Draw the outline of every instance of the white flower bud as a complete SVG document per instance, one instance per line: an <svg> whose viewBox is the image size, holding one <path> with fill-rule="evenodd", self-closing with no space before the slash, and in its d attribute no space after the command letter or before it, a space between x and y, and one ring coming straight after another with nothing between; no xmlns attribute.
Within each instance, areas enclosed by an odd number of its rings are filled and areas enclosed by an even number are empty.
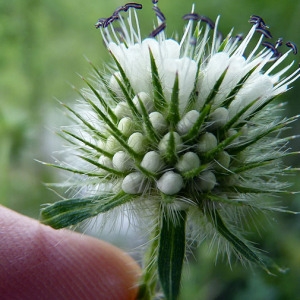
<svg viewBox="0 0 300 300"><path fill-rule="evenodd" d="M132 194L139 194L143 192L145 187L145 179L143 175L139 172L135 172L128 174L123 180L122 184L122 188L125 193Z"/></svg>
<svg viewBox="0 0 300 300"><path fill-rule="evenodd" d="M155 111L155 112L150 113L149 116L150 121L153 127L156 131L157 133L161 134L165 133L168 128L168 124L165 119L161 113Z"/></svg>
<svg viewBox="0 0 300 300"><path fill-rule="evenodd" d="M205 192L210 191L215 187L216 183L216 178L213 172L209 171L205 171L199 175L199 179L200 179L197 183L197 189Z"/></svg>
<svg viewBox="0 0 300 300"><path fill-rule="evenodd" d="M98 160L98 163L108 168L109 168L113 169L113 165L111 159L103 155L101 155ZM109 171L107 171L103 169L99 169L99 173L101 174L105 174Z"/></svg>
<svg viewBox="0 0 300 300"><path fill-rule="evenodd" d="M135 132L130 136L128 140L128 144L135 152L139 153L143 153L146 149L148 145L147 140L147 139L143 134L139 132Z"/></svg>
<svg viewBox="0 0 300 300"><path fill-rule="evenodd" d="M229 113L227 109L223 107L219 107L213 111L210 115L210 120L212 123L209 128L214 130L219 128L223 126L228 122L229 118Z"/></svg>
<svg viewBox="0 0 300 300"><path fill-rule="evenodd" d="M212 133L206 132L206 133L201 136L200 136L197 147L199 152L201 153L209 151L213 149L217 146L217 138Z"/></svg>
<svg viewBox="0 0 300 300"><path fill-rule="evenodd" d="M114 112L116 116L120 119L124 117L131 117L132 115L132 114L127 102L123 101L121 103L120 101L114 109Z"/></svg>
<svg viewBox="0 0 300 300"><path fill-rule="evenodd" d="M148 113L152 111L153 111L154 107L154 103L152 99L148 94L144 92L140 92L133 98L133 102L139 112L141 113L142 111L141 107L140 102L141 101L146 109L146 110Z"/></svg>
<svg viewBox="0 0 300 300"><path fill-rule="evenodd" d="M121 131L124 136L129 137L134 131L134 123L131 118L127 117L125 117L121 119L118 125L118 129Z"/></svg>
<svg viewBox="0 0 300 300"><path fill-rule="evenodd" d="M101 139L97 141L97 147L103 150L106 150L106 142L103 140Z"/></svg>
<svg viewBox="0 0 300 300"><path fill-rule="evenodd" d="M169 131L161 140L159 143L158 148L161 154L163 155L166 153L169 143L169 141L171 137L171 133ZM173 132L175 148L176 152L180 151L181 150L183 145L182 142L180 135L176 132Z"/></svg>
<svg viewBox="0 0 300 300"><path fill-rule="evenodd" d="M183 118L178 122L177 126L177 130L179 134L183 135L189 132L189 130L193 127L197 120L199 116L200 115L198 111L195 110L191 110L183 116Z"/></svg>
<svg viewBox="0 0 300 300"><path fill-rule="evenodd" d="M180 157L175 167L176 167L177 170L181 172L186 172L194 169L199 167L200 165L200 160L197 154L193 152L188 152L186 153Z"/></svg>
<svg viewBox="0 0 300 300"><path fill-rule="evenodd" d="M126 152L122 151L119 151L115 153L112 160L113 166L119 171L123 172L128 170L132 168L132 162L129 156Z"/></svg>
<svg viewBox="0 0 300 300"><path fill-rule="evenodd" d="M162 169L164 167L164 163L159 153L158 153L154 151L149 151L151 152L147 152L143 158L142 163L141 161L141 166L147 170L155 173Z"/></svg>
<svg viewBox="0 0 300 300"><path fill-rule="evenodd" d="M228 168L230 164L231 158L229 154L225 151L221 151L217 156L216 158L217 162L215 169L217 170L221 170L228 169Z"/></svg>
<svg viewBox="0 0 300 300"><path fill-rule="evenodd" d="M162 192L167 195L173 195L177 193L182 189L183 185L183 179L181 175L172 171L168 171L161 176L157 182L157 188Z"/></svg>
<svg viewBox="0 0 300 300"><path fill-rule="evenodd" d="M111 135L107 139L106 146L106 150L111 153L114 153L123 149L119 142L118 141L115 137Z"/></svg>

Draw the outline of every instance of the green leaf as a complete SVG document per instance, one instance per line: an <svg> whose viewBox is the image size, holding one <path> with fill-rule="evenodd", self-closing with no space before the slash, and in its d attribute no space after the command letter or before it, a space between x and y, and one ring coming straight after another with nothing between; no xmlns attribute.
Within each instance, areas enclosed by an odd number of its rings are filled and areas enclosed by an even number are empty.
<svg viewBox="0 0 300 300"><path fill-rule="evenodd" d="M170 133L166 150L164 156L165 160L170 164L175 164L177 160L177 147L175 138L174 133L173 131L170 131Z"/></svg>
<svg viewBox="0 0 300 300"><path fill-rule="evenodd" d="M162 219L162 226L159 239L158 262L158 270L160 282L165 295L167 300L173 300L178 299L180 288L180 283L183 263L185 252L185 247L186 239L185 235L186 211L179 211L174 219L174 215L169 215L165 212Z"/></svg>
<svg viewBox="0 0 300 300"><path fill-rule="evenodd" d="M96 215L96 209L95 209L97 198L96 200L95 197L87 198L69 199L59 201L53 204L50 204L46 207L41 209L40 219L43 223L52 227L56 229L63 228L71 225L75 225L88 218L90 218Z"/></svg>
<svg viewBox="0 0 300 300"><path fill-rule="evenodd" d="M170 124L172 129L175 129L176 124L178 123L180 119L179 108L179 77L177 72L176 75L172 91L171 101L169 105L169 109L167 117L167 121L168 120Z"/></svg>
<svg viewBox="0 0 300 300"><path fill-rule="evenodd" d="M48 204L46 207L41 209L40 218L42 223L49 225L54 228L58 229L66 227L77 224L87 219L114 208L127 202L132 199L132 195L127 195L122 192L114 196L111 194L104 194L100 196L94 197L81 198L69 199L62 200L52 204Z"/></svg>
<svg viewBox="0 0 300 300"><path fill-rule="evenodd" d="M231 244L234 249L239 255L240 257L248 260L258 265L269 272L266 265L265 261L252 250L247 244L234 234L232 233L230 229L227 228L220 215L218 211L214 208L210 208L210 218L212 222L212 223L219 233Z"/></svg>
<svg viewBox="0 0 300 300"><path fill-rule="evenodd" d="M100 94L92 85L93 84L90 84L88 80L82 77L82 78L86 83L97 98L99 101L101 105L108 114L113 122L113 123L117 123L118 122L118 118L117 117L113 111L102 96Z"/></svg>
<svg viewBox="0 0 300 300"><path fill-rule="evenodd" d="M156 110L160 111L158 112L163 112L167 106L167 103L164 96L163 91L162 85L159 77L158 70L155 60L150 48L149 47L149 52L151 65L152 81L152 82L154 89L154 103Z"/></svg>

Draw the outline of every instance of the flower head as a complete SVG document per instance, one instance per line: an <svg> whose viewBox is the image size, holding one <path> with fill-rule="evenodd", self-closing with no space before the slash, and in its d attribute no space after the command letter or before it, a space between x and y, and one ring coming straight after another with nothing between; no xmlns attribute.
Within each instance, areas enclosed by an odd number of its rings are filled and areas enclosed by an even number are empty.
<svg viewBox="0 0 300 300"><path fill-rule="evenodd" d="M144 210L143 217L147 216L158 240L151 255L158 256L158 271L165 294L173 292L163 274L172 271L163 269L162 257L171 255L172 246L179 251L171 262L180 270L187 238L200 242L207 236L217 242L220 252L234 253L240 258L267 267L266 263L243 237L244 225L252 212L282 209L268 205L263 199L266 195L285 192L288 185L279 178L290 170L282 165L281 159L289 154L286 146L291 137L280 137L281 132L297 117L282 119L279 115L283 105L273 103L275 98L287 91L300 74L299 69L291 73L292 63L285 66L286 59L296 48L290 41L285 49L278 40L275 45L264 40L272 36L263 20L257 16L252 16L250 20L252 27L244 39L230 32L224 39L218 29L219 17L215 23L208 18L192 12L183 17L187 22L181 40L170 39L165 36L166 19L154 0L154 8L158 24L148 38L141 38L137 11L142 5L135 3L129 3L117 9L111 17L96 22L106 46L112 57L112 62L104 73L94 68L96 77L92 83L84 78L89 88L80 92L85 104L84 110L68 108L75 116L77 127L63 130L64 137L75 147L75 151L83 163L76 168L62 163L59 167L80 175L83 183L80 193L92 191L86 196L64 200L43 209L42 214L44 221L58 228L75 224L85 219L126 204L131 205L131 209Z"/></svg>

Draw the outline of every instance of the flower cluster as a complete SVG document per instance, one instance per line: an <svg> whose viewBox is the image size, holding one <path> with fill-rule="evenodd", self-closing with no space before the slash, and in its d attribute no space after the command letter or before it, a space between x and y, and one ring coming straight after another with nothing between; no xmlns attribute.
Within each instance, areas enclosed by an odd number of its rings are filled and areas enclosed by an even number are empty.
<svg viewBox="0 0 300 300"><path fill-rule="evenodd" d="M146 268L146 272L152 272L154 261L158 261L158 271L163 289L167 296L178 292L167 279L171 270L166 270L162 263L167 255L171 264L180 270L187 238L200 242L206 237L211 237L228 257L233 253L243 260L256 263L267 269L267 264L243 237L243 227L252 212L282 209L267 205L264 196L286 191L288 184L281 181L279 177L292 170L283 166L281 159L289 154L286 146L291 137L280 137L281 132L298 117L282 119L279 115L283 105L274 103L275 98L288 90L293 82L300 76L299 70L289 72L293 64L284 65L287 57L293 52L297 52L296 46L289 41L283 53L278 50L283 41L279 40L274 45L264 40L272 36L263 20L257 16L252 16L250 20L252 27L244 39L229 33L224 39L218 29L218 18L215 24L208 18L192 12L184 16L187 23L181 40L169 39L165 36L166 19L154 0L154 8L158 24L148 38L143 39L140 32L138 16L135 9L141 9L141 4L129 3L117 9L111 17L99 19L96 26L100 31L112 59L111 65L103 72L94 67L95 75L93 82L84 79L89 88L79 91L85 103L84 111L67 107L76 118L77 126L63 129L63 135L74 147L74 152L84 163L75 167L62 163L58 167L80 175L83 186L78 193L93 191L85 196L60 201L43 209L42 216L44 222L58 228L75 224L85 219L121 206L131 205L131 209L143 210L143 215L151 218L150 226L156 239ZM172 247L176 247L177 255L172 258ZM255 46L250 46L255 39Z"/></svg>

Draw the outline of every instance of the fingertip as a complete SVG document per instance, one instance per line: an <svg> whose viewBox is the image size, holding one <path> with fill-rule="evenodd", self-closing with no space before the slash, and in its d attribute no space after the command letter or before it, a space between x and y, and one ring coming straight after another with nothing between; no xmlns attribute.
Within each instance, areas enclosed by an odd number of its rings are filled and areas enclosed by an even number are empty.
<svg viewBox="0 0 300 300"><path fill-rule="evenodd" d="M1 222L1 227L6 234L0 243L1 266L0 277L0 293L4 299L97 299L121 300L136 299L137 285L140 269L137 263L128 255L119 249L105 242L86 236L66 230L55 230L36 221L4 208L0 206Z"/></svg>

